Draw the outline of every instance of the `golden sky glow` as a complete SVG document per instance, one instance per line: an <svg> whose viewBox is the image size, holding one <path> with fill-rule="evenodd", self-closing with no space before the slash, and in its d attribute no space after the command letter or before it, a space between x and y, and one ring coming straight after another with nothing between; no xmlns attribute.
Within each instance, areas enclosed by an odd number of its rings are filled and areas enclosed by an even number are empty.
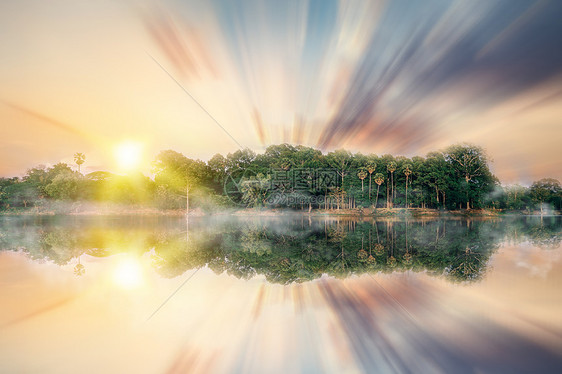
<svg viewBox="0 0 562 374"><path fill-rule="evenodd" d="M22 175L28 167L64 161L72 165L75 151L87 154L83 172L99 170L120 171L114 157L114 144L137 138L144 144L140 170L150 171L149 161L161 150L174 149L193 158L207 159L217 152L227 154L238 147L176 83L150 57L154 56L240 144L261 152L267 145L285 142L300 143L329 150L343 146L353 151L417 155L457 142L470 141L485 147L494 161L492 169L504 183L529 182L547 176L562 179L562 65L561 53L552 46L560 45L560 28L556 25L562 6L557 2L522 2L506 11L500 3L430 2L420 8L382 1L267 2L259 0L235 7L228 1L201 2L99 1L87 4L61 0L53 2L29 1L0 3L0 176Z"/></svg>

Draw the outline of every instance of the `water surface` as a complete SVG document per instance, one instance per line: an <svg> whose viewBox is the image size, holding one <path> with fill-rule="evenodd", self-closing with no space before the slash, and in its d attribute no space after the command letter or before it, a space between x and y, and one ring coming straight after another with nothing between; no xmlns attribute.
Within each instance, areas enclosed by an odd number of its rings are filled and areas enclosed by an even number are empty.
<svg viewBox="0 0 562 374"><path fill-rule="evenodd" d="M2 217L0 221L0 370L32 372L280 372L456 372L559 372L562 368L562 254L560 246L562 223L560 217L520 217L485 219L374 220L296 215L273 217L242 217L220 216L185 219L125 217Z"/></svg>

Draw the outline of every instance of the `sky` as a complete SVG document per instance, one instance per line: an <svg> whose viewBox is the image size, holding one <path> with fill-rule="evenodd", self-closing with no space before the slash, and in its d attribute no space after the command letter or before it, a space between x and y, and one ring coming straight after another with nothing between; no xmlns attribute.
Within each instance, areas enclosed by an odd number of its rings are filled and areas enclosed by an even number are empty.
<svg viewBox="0 0 562 374"><path fill-rule="evenodd" d="M492 170L503 183L528 183L544 177L562 178L562 1L451 1L447 0L401 1L301 0L297 1L151 0L48 1L0 1L0 176L22 176L29 167L72 161L75 151L87 154L82 172L101 170L119 171L113 150L125 141L141 145L145 170L160 150L173 149L190 157L206 160L216 153L227 154L243 146L260 152L273 143L303 144L328 151L343 147L355 152L412 156L424 154L462 141L484 146L492 160Z"/></svg>

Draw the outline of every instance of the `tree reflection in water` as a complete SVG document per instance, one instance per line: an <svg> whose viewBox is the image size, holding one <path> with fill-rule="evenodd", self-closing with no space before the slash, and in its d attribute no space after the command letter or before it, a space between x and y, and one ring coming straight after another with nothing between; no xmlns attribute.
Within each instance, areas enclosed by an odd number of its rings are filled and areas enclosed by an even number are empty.
<svg viewBox="0 0 562 374"><path fill-rule="evenodd" d="M488 261L492 253L503 243L517 243L528 241L533 245L545 248L557 248L560 244L561 218L516 217L487 220L376 220L327 217L284 216L246 218L210 217L191 220L189 236L185 236L185 221L170 219L112 219L12 218L0 220L0 250L25 251L33 260L50 261L59 265L75 263L74 271L77 276L85 273L85 267L79 262L82 255L103 257L128 251L140 255L151 251L153 268L164 277L176 277L189 270L207 266L217 274L226 273L244 280L262 274L269 282L283 284L313 280L325 274L339 278L375 272L425 271L431 275L443 276L452 281L472 281L480 279L486 271Z"/></svg>

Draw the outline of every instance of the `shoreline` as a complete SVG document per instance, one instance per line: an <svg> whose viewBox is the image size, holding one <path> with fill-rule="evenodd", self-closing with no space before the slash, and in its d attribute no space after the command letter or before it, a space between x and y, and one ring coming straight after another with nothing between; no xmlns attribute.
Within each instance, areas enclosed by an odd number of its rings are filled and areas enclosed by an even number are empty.
<svg viewBox="0 0 562 374"><path fill-rule="evenodd" d="M396 217L428 218L435 217L491 217L514 216L541 216L540 211L506 211L478 209L468 210L445 210L414 208L379 208L374 210L366 209L316 210L309 211L305 210L273 209L228 209L221 211L205 212L200 209L194 209L189 213L189 217L213 216L220 215L243 216L282 216L287 215L322 216L335 216L365 218L373 217L377 218ZM153 208L131 207L98 207L94 209L81 209L81 207L74 207L73 209L51 210L42 210L34 208L0 211L0 216L132 216L147 217L151 216L168 217L186 217L185 210L165 210ZM557 211L549 211L542 216L556 216L562 214Z"/></svg>

